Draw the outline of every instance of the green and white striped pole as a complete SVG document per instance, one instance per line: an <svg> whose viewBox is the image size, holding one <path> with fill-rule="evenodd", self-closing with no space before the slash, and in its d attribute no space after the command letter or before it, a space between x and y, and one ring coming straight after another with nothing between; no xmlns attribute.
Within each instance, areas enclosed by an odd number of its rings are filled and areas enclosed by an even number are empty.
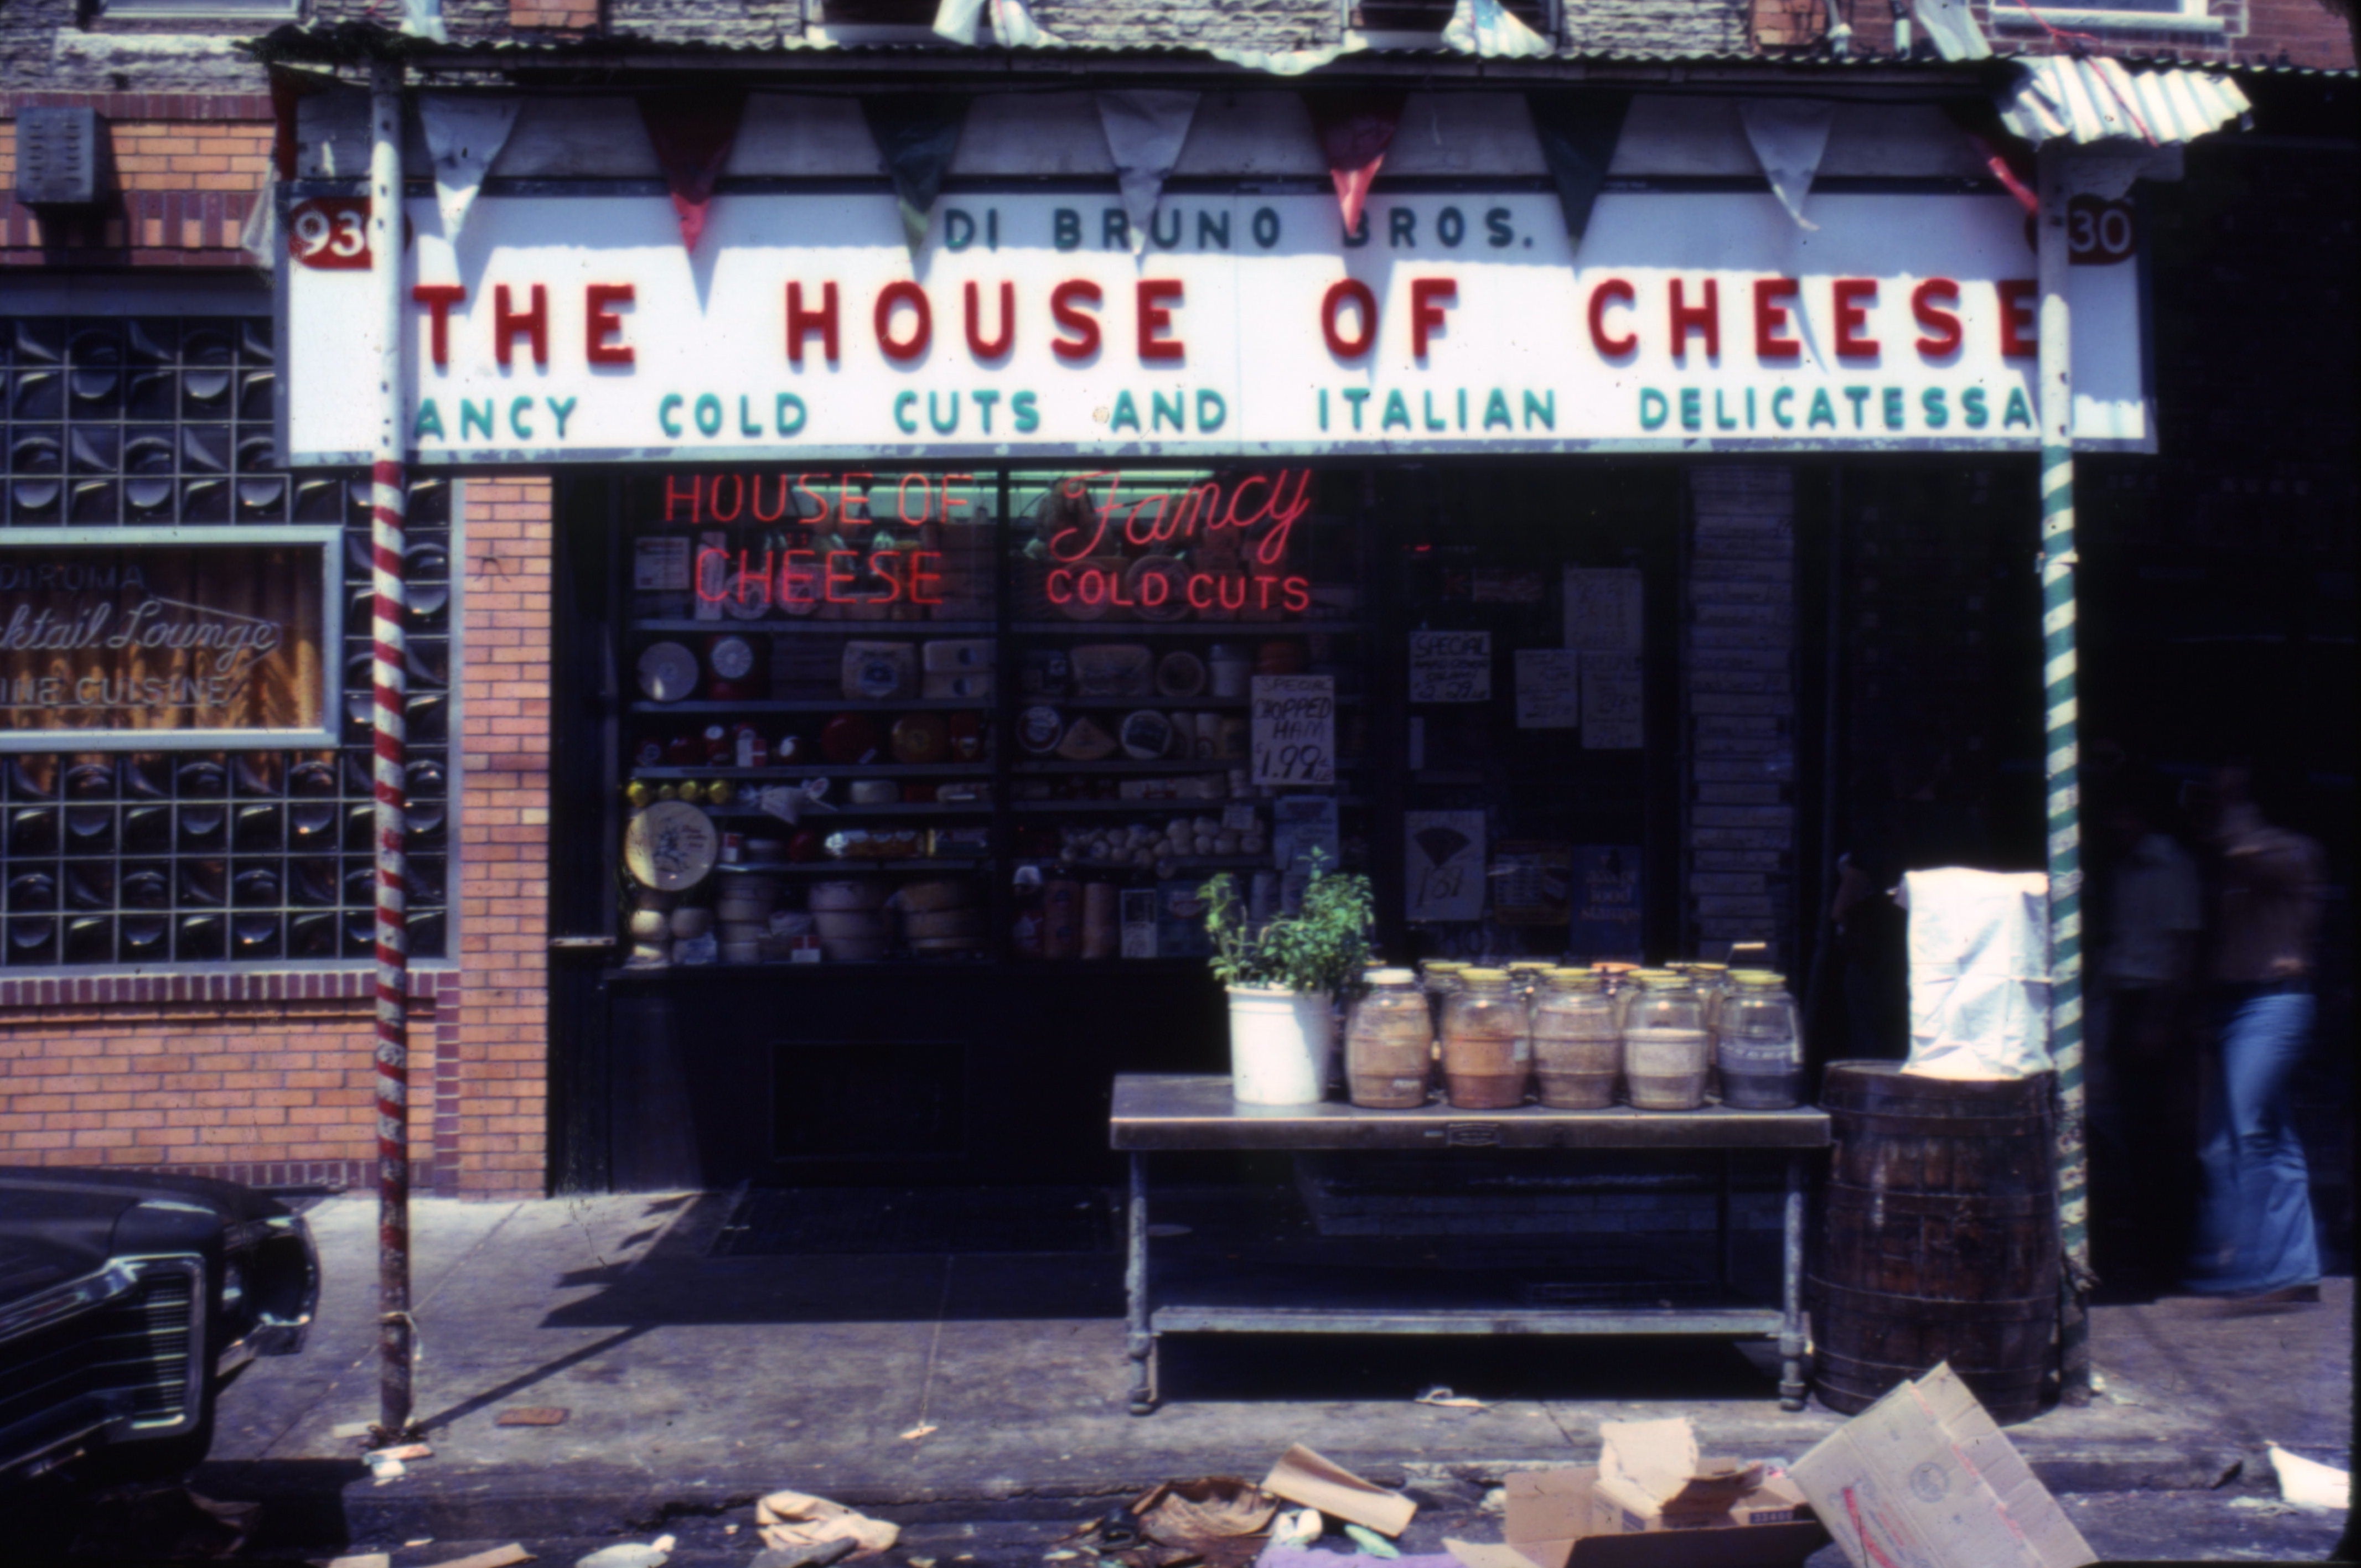
<svg viewBox="0 0 2361 1568"><path fill-rule="evenodd" d="M2092 1395L2087 1295L2095 1279L2089 1260L2083 1030L2081 830L2076 646L2076 571L2070 336L2067 147L2054 143L2039 152L2038 344L2042 622L2044 647L2046 806L2051 953L2050 1042L2056 1067L2055 1151L2063 1256L2060 1310L2060 1396L2068 1405L2084 1405Z"/></svg>

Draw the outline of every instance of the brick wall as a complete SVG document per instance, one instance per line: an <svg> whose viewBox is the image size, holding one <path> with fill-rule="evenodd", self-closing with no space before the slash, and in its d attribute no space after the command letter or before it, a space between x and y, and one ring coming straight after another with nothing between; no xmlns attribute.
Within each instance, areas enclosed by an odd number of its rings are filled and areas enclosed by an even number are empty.
<svg viewBox="0 0 2361 1568"><path fill-rule="evenodd" d="M274 129L267 94L66 93L18 93L0 95L0 266L232 266L242 262L241 233L269 180ZM38 214L15 202L15 113L44 103L92 104L101 115L105 142L101 183L105 194L97 212L76 214Z"/></svg>
<svg viewBox="0 0 2361 1568"><path fill-rule="evenodd" d="M0 981L0 1161L27 1164L169 1168L276 1184L362 1185L375 1179L373 977L364 971L225 972L143 977L81 975ZM435 1191L456 1191L456 1127L433 1113L455 1090L449 1068L456 1036L448 1005L454 976L423 971L412 975L411 1131L416 1185Z"/></svg>
<svg viewBox="0 0 2361 1568"><path fill-rule="evenodd" d="M458 1035L460 1188L469 1193L540 1191L544 1175L547 1017L551 573L553 485L545 476L472 481L465 486L466 587L459 925L462 973Z"/></svg>
<svg viewBox="0 0 2361 1568"><path fill-rule="evenodd" d="M1793 472L1785 467L1711 466L1689 473L1692 510L1682 652L1686 777L1684 782L1684 950L1719 959L1732 942L1768 941L1774 967L1789 962L1795 938L1795 502Z"/></svg>
<svg viewBox="0 0 2361 1568"><path fill-rule="evenodd" d="M509 23L511 28L525 31L587 32L598 29L601 19L600 0L510 0Z"/></svg>

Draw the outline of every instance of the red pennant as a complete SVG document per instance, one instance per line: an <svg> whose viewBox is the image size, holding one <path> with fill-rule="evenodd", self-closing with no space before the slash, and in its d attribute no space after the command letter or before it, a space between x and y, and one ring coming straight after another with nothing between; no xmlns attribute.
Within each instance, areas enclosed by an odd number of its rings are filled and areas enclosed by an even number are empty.
<svg viewBox="0 0 2361 1568"><path fill-rule="evenodd" d="M1310 113L1334 183L1346 233L1358 229L1367 198L1397 130L1406 98L1406 93L1367 91L1321 91L1302 93L1303 102Z"/></svg>
<svg viewBox="0 0 2361 1568"><path fill-rule="evenodd" d="M730 152L741 119L745 98L743 92L704 91L642 93L637 100L641 116L666 180L686 248L693 253L704 229L714 191Z"/></svg>

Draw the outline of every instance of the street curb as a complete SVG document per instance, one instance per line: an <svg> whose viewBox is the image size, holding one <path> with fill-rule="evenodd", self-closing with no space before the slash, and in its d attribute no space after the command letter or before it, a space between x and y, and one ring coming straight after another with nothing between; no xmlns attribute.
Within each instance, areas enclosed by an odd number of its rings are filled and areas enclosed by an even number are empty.
<svg viewBox="0 0 2361 1568"><path fill-rule="evenodd" d="M265 1503L274 1537L368 1541L429 1536L441 1540L547 1536L604 1536L654 1530L670 1519L746 1509L765 1493L792 1485L898 1523L1080 1521L1172 1476L1162 1475L1023 1483L1013 1479L926 1481L878 1478L819 1482L807 1477L742 1475L652 1482L643 1470L535 1467L434 1475L430 1459L392 1483L379 1486L357 1463L315 1461L201 1466L191 1484L207 1497ZM2150 1442L2026 1456L2042 1483L2059 1494L2208 1490L2269 1472L2262 1455L2230 1445L2177 1451ZM1530 1458L1409 1464L1358 1462L1348 1453L1338 1460L1377 1482L1471 1506L1507 1474L1549 1464Z"/></svg>

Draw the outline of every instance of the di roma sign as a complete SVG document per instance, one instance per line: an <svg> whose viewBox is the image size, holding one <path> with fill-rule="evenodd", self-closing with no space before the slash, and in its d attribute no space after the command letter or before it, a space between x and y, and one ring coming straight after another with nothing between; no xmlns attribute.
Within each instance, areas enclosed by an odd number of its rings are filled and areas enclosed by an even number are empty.
<svg viewBox="0 0 2361 1568"><path fill-rule="evenodd" d="M1062 194L945 197L915 269L885 195L724 193L693 258L665 198L615 195L485 196L455 250L430 200L411 202L405 281L411 445L422 463L821 458L971 458L1046 454L1235 455L1381 452L1768 449L2012 450L2036 445L2034 259L2023 212L2003 195L1816 192L1802 230L1766 192L1613 192L1600 198L1576 264L1554 196L1526 192L1378 196L1350 237L1327 195L1170 195L1143 254L1134 255L1113 200ZM298 203L286 227L290 376L285 447L296 464L351 463L368 457L375 348L368 275L339 245L353 201ZM2147 446L2138 271L2127 239L2072 268L2077 438L2083 446Z"/></svg>

